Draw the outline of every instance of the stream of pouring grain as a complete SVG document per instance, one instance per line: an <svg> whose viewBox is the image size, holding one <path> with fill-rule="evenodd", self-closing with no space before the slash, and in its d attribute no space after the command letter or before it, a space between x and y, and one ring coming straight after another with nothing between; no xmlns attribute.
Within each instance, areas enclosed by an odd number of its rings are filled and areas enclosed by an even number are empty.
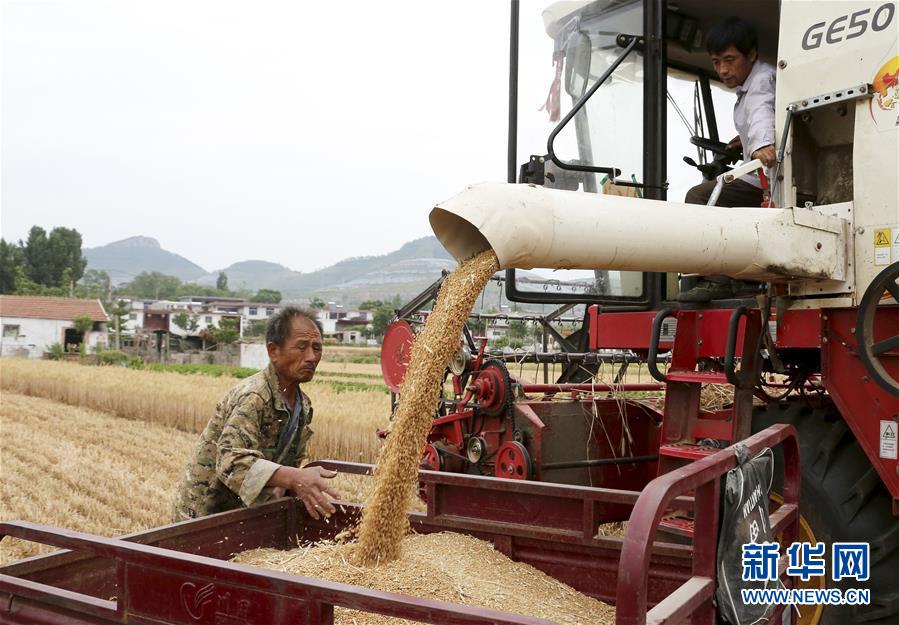
<svg viewBox="0 0 899 625"><path fill-rule="evenodd" d="M500 268L493 250L487 250L461 264L444 280L432 312L429 316L423 330L414 341L409 364L401 389L393 427L382 452L375 473L373 494L364 509L359 531L356 555L361 563L371 565L392 561L399 557L401 541L409 529L406 512L416 483L420 458L434 414L446 366L458 347L463 325L471 311L477 298L489 279Z"/></svg>

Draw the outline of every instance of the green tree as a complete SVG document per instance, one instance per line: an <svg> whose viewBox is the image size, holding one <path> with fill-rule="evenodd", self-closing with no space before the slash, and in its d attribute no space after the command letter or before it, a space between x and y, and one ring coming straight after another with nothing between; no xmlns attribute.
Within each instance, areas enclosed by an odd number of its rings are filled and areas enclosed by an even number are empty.
<svg viewBox="0 0 899 625"><path fill-rule="evenodd" d="M531 337L535 344L541 344L543 336L543 326L539 324L534 324L531 329Z"/></svg>
<svg viewBox="0 0 899 625"><path fill-rule="evenodd" d="M309 307L316 309L322 309L326 307L326 302L317 296L313 296L309 301Z"/></svg>
<svg viewBox="0 0 899 625"><path fill-rule="evenodd" d="M199 320L198 315L193 315L186 312L180 312L172 317L172 320L175 325L185 330L188 335L194 335L199 327Z"/></svg>
<svg viewBox="0 0 899 625"><path fill-rule="evenodd" d="M35 283L49 287L68 287L82 278L87 262L81 252L82 238L78 230L59 227L52 230L48 236L44 229L34 225L30 230L26 243L22 246L27 276ZM69 283L64 284L67 278Z"/></svg>
<svg viewBox="0 0 899 625"><path fill-rule="evenodd" d="M121 348L121 339L126 330L126 325L129 319L130 310L127 304L124 300L118 300L108 307L107 313L110 318L108 327L117 350Z"/></svg>
<svg viewBox="0 0 899 625"><path fill-rule="evenodd" d="M377 300L366 300L361 303L358 308L362 311L374 310L383 305L385 303L379 299Z"/></svg>
<svg viewBox="0 0 899 625"><path fill-rule="evenodd" d="M104 270L88 269L85 272L80 285L76 292L79 297L106 299L109 295L111 291L111 279L108 273Z"/></svg>
<svg viewBox="0 0 899 625"><path fill-rule="evenodd" d="M24 266L21 265L15 268L14 285L14 293L18 295L42 295L46 294L47 289L29 278L27 274Z"/></svg>
<svg viewBox="0 0 899 625"><path fill-rule="evenodd" d="M469 330L473 335L478 336L483 336L486 334L487 320L488 319L482 318L480 319L467 321L467 325Z"/></svg>
<svg viewBox="0 0 899 625"><path fill-rule="evenodd" d="M239 319L235 317L226 317L221 319L219 327L212 330L213 337L218 346L222 346L232 343L240 337L239 323Z"/></svg>
<svg viewBox="0 0 899 625"><path fill-rule="evenodd" d="M206 285L201 285L194 283L182 283L177 288L173 297L188 296L231 296L231 291L222 291L214 287Z"/></svg>
<svg viewBox="0 0 899 625"><path fill-rule="evenodd" d="M510 341L514 339L520 341L526 337L528 333L527 331L527 327L524 321L518 320L512 320L509 324L507 335L509 337Z"/></svg>
<svg viewBox="0 0 899 625"><path fill-rule="evenodd" d="M18 245L11 243L7 243L4 239L0 238L0 293L8 294L15 292L15 283L17 270L23 269L25 260L22 248Z"/></svg>
<svg viewBox="0 0 899 625"><path fill-rule="evenodd" d="M217 279L216 284L216 288L220 291L228 291L228 282L226 274L224 272L220 272Z"/></svg>
<svg viewBox="0 0 899 625"><path fill-rule="evenodd" d="M383 304L376 309L375 309L373 314L372 329L374 336L380 339L384 335L389 324L395 315L395 308L390 304Z"/></svg>
<svg viewBox="0 0 899 625"><path fill-rule="evenodd" d="M79 315L72 320L75 330L80 334L81 338L80 342L82 345L86 344L88 335L93 327L94 323L93 319L87 315Z"/></svg>
<svg viewBox="0 0 899 625"><path fill-rule="evenodd" d="M268 321L263 319L258 320L251 320L248 325L244 333L244 336L249 337L264 337L266 336Z"/></svg>
<svg viewBox="0 0 899 625"><path fill-rule="evenodd" d="M282 296L281 292L277 290L262 288L264 289L259 289L252 299L256 302L261 303L268 303L277 304L281 302Z"/></svg>
<svg viewBox="0 0 899 625"><path fill-rule="evenodd" d="M168 299L176 296L179 288L182 285L181 280L174 276L170 276L154 271L152 272L143 272L137 276L130 282L123 284L118 287L117 292L124 294L134 295L141 298L154 299Z"/></svg>
<svg viewBox="0 0 899 625"><path fill-rule="evenodd" d="M25 271L29 279L36 284L47 284L50 277L49 264L49 245L46 231L38 226L33 226L30 230L25 244L19 243L23 250L25 261Z"/></svg>

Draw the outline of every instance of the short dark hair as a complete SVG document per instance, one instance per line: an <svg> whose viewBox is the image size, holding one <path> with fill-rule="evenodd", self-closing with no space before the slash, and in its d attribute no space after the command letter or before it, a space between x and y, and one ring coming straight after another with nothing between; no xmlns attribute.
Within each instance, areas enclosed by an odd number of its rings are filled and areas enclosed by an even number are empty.
<svg viewBox="0 0 899 625"><path fill-rule="evenodd" d="M732 45L745 55L752 50L758 48L758 37L754 26L748 22L737 17L729 17L713 26L709 31L706 38L706 46L708 54L721 53Z"/></svg>
<svg viewBox="0 0 899 625"><path fill-rule="evenodd" d="M266 341L274 343L281 347L283 347L291 332L292 328L292 322L295 317L300 317L314 324L317 328L320 334L323 334L323 328L320 322L317 318L316 312L311 309L297 306L285 306L277 313L270 317L267 325L266 336Z"/></svg>

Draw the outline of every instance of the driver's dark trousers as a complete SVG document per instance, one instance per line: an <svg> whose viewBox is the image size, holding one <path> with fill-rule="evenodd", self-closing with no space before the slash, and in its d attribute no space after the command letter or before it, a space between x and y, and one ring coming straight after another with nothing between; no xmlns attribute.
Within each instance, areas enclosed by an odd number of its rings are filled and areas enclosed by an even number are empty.
<svg viewBox="0 0 899 625"><path fill-rule="evenodd" d="M716 205L724 207L759 207L762 202L762 190L738 178L731 183L724 185ZM691 188L685 196L685 202L689 204L699 204L706 205L716 184L715 180L704 182Z"/></svg>
<svg viewBox="0 0 899 625"><path fill-rule="evenodd" d="M762 200L762 190L742 180L738 179L729 184L725 184L715 206L732 207L760 207ZM711 180L692 187L686 194L684 203L706 205L716 184L716 180ZM729 277L721 275L714 275L710 276L685 276L680 279L680 291L685 292L696 286L703 279L710 282L723 283L732 282Z"/></svg>

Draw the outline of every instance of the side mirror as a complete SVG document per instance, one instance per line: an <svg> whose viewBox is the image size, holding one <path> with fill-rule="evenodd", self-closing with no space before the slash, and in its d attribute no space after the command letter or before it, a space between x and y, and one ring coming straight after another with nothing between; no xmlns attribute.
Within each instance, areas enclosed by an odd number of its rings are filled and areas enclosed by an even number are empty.
<svg viewBox="0 0 899 625"><path fill-rule="evenodd" d="M572 34L566 47L565 66L565 91L572 97L576 99L581 97L587 89L592 56L592 43L590 37L582 31L578 31Z"/></svg>

